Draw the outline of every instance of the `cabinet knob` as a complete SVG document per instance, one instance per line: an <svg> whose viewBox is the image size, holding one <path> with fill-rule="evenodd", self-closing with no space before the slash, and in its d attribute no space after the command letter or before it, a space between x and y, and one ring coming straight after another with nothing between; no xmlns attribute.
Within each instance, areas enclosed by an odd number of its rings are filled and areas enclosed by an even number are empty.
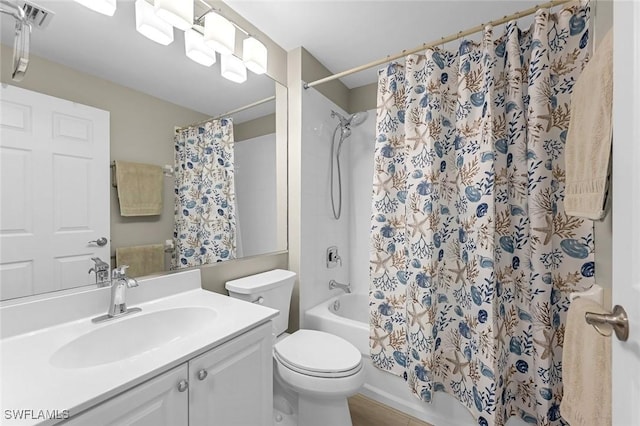
<svg viewBox="0 0 640 426"><path fill-rule="evenodd" d="M183 379L178 384L178 388L179 392L183 392L187 390L188 388L188 381Z"/></svg>
<svg viewBox="0 0 640 426"><path fill-rule="evenodd" d="M207 377L208 373L207 370L203 369L201 369L197 374L197 378L202 381L203 380Z"/></svg>

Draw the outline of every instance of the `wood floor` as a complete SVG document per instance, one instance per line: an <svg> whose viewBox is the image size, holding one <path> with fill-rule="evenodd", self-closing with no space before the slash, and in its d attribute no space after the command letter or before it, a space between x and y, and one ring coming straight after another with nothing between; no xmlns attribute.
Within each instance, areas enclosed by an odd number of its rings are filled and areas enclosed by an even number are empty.
<svg viewBox="0 0 640 426"><path fill-rule="evenodd" d="M429 424L405 414L399 411L359 394L348 399L353 426L433 426Z"/></svg>

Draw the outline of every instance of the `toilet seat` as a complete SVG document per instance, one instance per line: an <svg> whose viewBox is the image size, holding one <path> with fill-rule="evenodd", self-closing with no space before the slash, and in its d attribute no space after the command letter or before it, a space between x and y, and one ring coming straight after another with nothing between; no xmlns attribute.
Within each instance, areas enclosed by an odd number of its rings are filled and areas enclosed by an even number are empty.
<svg viewBox="0 0 640 426"><path fill-rule="evenodd" d="M347 377L355 374L362 369L362 357L360 353L351 343L337 336L324 332L313 330L300 330L275 344L274 355L277 361L285 367L298 373L313 377L326 378L338 378Z"/></svg>

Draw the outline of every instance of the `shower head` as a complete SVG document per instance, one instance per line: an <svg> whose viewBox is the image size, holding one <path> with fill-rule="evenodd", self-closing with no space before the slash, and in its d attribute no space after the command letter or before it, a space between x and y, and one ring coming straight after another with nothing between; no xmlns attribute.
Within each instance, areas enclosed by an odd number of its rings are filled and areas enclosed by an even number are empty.
<svg viewBox="0 0 640 426"><path fill-rule="evenodd" d="M366 111L362 111L351 115L349 119L351 125L356 126L360 125L361 124L365 121L366 121L368 113Z"/></svg>
<svg viewBox="0 0 640 426"><path fill-rule="evenodd" d="M348 127L352 125L357 126L361 124L366 120L367 116L367 112L358 112L351 115L346 118L339 113L332 110L331 113L331 117L336 117L340 120L340 125L343 129Z"/></svg>

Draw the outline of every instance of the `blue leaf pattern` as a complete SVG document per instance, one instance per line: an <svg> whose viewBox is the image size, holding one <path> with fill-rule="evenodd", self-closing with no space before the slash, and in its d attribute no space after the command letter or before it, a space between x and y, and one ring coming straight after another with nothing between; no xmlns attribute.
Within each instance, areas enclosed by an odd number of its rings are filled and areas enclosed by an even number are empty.
<svg viewBox="0 0 640 426"><path fill-rule="evenodd" d="M210 264L235 258L236 250L236 226L234 168L233 127L231 119L211 120L203 125L188 128L178 132L175 137L175 219L174 238L176 242L176 253L173 260L172 269Z"/></svg>
<svg viewBox="0 0 640 426"><path fill-rule="evenodd" d="M594 246L592 222L564 214L564 147L569 120L571 88L590 56L589 32L590 4L569 7L555 15L541 9L531 30L521 31L515 22L507 24L504 35L494 41L492 28L486 27L482 43L464 40L456 51L427 50L425 54L408 56L404 65L393 63L379 73L375 173L372 201L370 286L371 359L378 368L405 378L412 393L428 402L436 390L450 393L472 412L479 424L503 426L512 415L530 424L565 425L560 415L563 334L570 292L588 289L594 282Z"/></svg>

